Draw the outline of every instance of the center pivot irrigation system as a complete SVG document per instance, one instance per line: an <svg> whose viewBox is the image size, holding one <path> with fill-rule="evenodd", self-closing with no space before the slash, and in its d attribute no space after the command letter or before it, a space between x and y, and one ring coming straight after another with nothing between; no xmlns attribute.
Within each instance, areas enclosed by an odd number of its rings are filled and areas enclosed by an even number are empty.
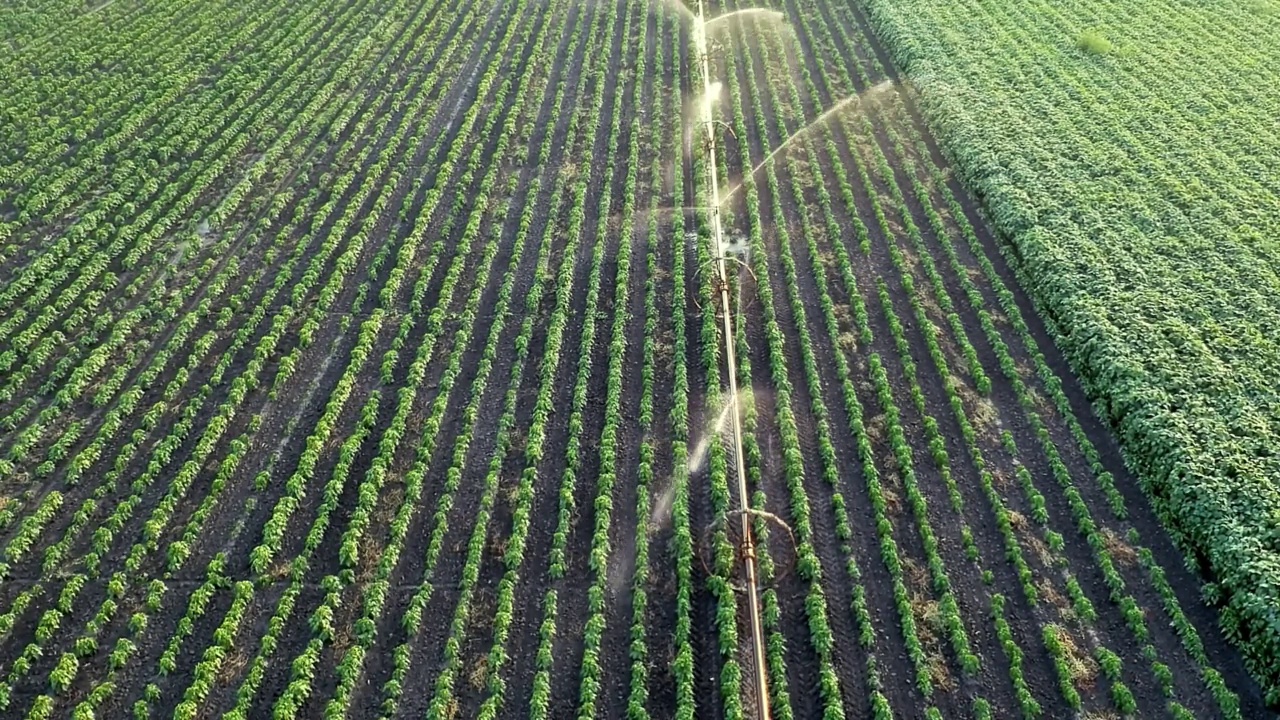
<svg viewBox="0 0 1280 720"><path fill-rule="evenodd" d="M700 64L703 85L702 120L706 133L705 143L708 155L709 182L712 195L710 209L715 269L715 283L721 305L722 339L728 374L732 437L737 476L741 540L740 551L744 565L746 593L753 648L754 681L761 720L770 720L771 716L763 627L761 617L755 547L751 523L752 511L750 507L742 439L742 430L734 344L733 318L720 211L721 204L716 157L716 130L719 124L713 117L711 108L714 98L710 74L707 34L708 25L738 15L761 13L782 17L782 13L763 9L745 9L722 14L708 22L705 18L704 1L698 0L698 13L693 22L693 35Z"/></svg>
<svg viewBox="0 0 1280 720"><path fill-rule="evenodd" d="M707 20L705 16L704 0L698 0L696 16L678 0L672 3L692 21L692 32L700 65L703 88L702 100L698 103L705 132L704 142L708 158L707 166L711 200L708 210L710 214L715 272L713 279L714 291L719 297L723 348L729 382L729 401L725 411L731 414L731 430L739 499L740 539L739 551L743 562L749 621L751 626L754 680L760 720L771 720L765 640L761 615L756 552L751 522L754 515L785 525L776 517L750 507L742 437L742 423L734 345L733 308L727 262L742 262L738 257L731 258L724 242L721 214L721 205L742 188L747 177L752 176L799 136L820 125L838 112L863 98L855 94L840 100L812 121L794 132L760 162L747 172L743 182L722 199L718 179L716 131L723 123L714 119L712 107L721 84L711 82L707 28L733 17L762 16L778 21L786 20L782 12L761 8L746 8L723 13ZM890 87L886 81L871 90L880 91Z"/></svg>

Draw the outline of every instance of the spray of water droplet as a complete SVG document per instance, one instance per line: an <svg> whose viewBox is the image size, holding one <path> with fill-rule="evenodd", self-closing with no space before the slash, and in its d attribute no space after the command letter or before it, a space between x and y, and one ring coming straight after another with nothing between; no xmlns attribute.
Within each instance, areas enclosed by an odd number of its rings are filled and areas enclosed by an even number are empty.
<svg viewBox="0 0 1280 720"><path fill-rule="evenodd" d="M825 111L816 118L791 134L762 160L748 171L745 176L752 177L780 153L788 148L792 142L823 123L853 103L866 102L879 98L883 93L892 88L892 81L884 80L861 94L846 97ZM723 195L721 201L722 205L727 202L738 192L742 189L745 183L733 187L727 194Z"/></svg>
<svg viewBox="0 0 1280 720"><path fill-rule="evenodd" d="M720 412L711 430L702 437L697 444L689 462L689 472L694 473L699 471L706 459L711 438L724 432L728 422L733 405L727 402L725 406Z"/></svg>
<svg viewBox="0 0 1280 720"><path fill-rule="evenodd" d="M694 12L680 0L662 0L662 5L691 21L695 19Z"/></svg>
<svg viewBox="0 0 1280 720"><path fill-rule="evenodd" d="M743 18L746 16L762 16L758 20L768 20L780 22L785 20L785 14L779 11L763 8L744 8L719 15L707 21L705 27L709 29L714 27L717 24L732 18Z"/></svg>
<svg viewBox="0 0 1280 720"><path fill-rule="evenodd" d="M675 489L673 482L668 482L665 489L656 499L651 512L650 523L653 528L665 528L670 524Z"/></svg>

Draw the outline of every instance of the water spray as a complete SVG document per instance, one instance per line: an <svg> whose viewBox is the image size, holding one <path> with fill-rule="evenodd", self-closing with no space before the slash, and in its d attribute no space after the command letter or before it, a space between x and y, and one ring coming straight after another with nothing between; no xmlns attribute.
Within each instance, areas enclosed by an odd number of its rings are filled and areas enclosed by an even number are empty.
<svg viewBox="0 0 1280 720"><path fill-rule="evenodd" d="M751 178L774 159L781 152L789 147L791 143L831 118L836 114L855 102L863 102L874 101L893 87L892 82L888 80L884 80L860 94L850 95L837 102L814 119L788 136L762 160L745 173L743 182L735 186L722 198L720 202L727 202L737 194L746 184L746 178Z"/></svg>

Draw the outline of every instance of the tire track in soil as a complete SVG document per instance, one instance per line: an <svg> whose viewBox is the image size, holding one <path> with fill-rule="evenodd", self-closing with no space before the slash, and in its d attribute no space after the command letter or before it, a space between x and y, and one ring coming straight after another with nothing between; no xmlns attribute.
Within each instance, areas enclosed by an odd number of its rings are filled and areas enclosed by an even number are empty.
<svg viewBox="0 0 1280 720"><path fill-rule="evenodd" d="M773 534L769 546L769 551L777 570L772 587L776 592L781 617L778 624L780 632L786 640L785 659L788 674L787 685L794 715L801 718L821 716L817 695L806 690L818 687L817 658L805 635L792 635L787 628L808 628L803 605L807 589L796 571L796 556L788 541L782 541L781 534ZM761 450L761 480L758 487L767 498L766 511L790 521L789 491L782 479L782 444L778 429L773 389L764 369L770 366L763 322L758 310L743 314L744 328L750 350L750 360L753 372L752 398L757 416L756 440ZM755 283L748 281L743 283L743 293L755 295Z"/></svg>
<svg viewBox="0 0 1280 720"><path fill-rule="evenodd" d="M709 482L705 458L699 467L694 467L699 445L711 441L719 409L710 407L707 395L708 373L702 362L701 328L704 312L697 299L704 270L699 267L697 244L702 242L703 219L697 210L685 213L686 236L674 239L685 256L685 285L689 298L686 304L686 340L689 396L688 429L689 471L687 476L689 528L694 545L691 571L690 634L695 709L701 704L705 716L719 718L724 711L719 689L723 665L716 626L717 601L708 589L707 550L703 537L714 519L709 492L705 492ZM685 196L682 208L695 208L703 201L700 191L706 179L698 176L694 162L699 121L691 117L693 105L702 94L702 90L694 86L692 74L695 60L690 49L692 40L685 25L680 22L677 41L681 72L681 105L683 124L683 164Z"/></svg>
<svg viewBox="0 0 1280 720"><path fill-rule="evenodd" d="M710 529L714 524L715 514L710 497L709 446L703 444L715 441L723 442L723 437L715 429L720 408L712 408L707 397L707 370L702 364L702 339L700 334L703 312L696 304L691 304L687 323L690 397L689 428L690 467L687 482L688 488L689 526L694 546L692 567L691 642L694 660L695 697L710 706L711 717L722 717L723 711L719 688L723 665L716 621L717 601L708 586ZM696 253L687 243L702 242L700 233L696 240L691 234L686 240L687 288L692 298L701 282ZM695 466L695 452L702 449L701 462Z"/></svg>
<svg viewBox="0 0 1280 720"><path fill-rule="evenodd" d="M714 518L708 491L709 476L705 460L700 468L690 466L687 483L688 487L689 526L694 545L691 579L692 585L690 618L695 697L707 717L718 718L724 714L719 689L721 671L723 666L716 629L716 600L708 588L706 559L709 554L703 539ZM707 372L701 365L701 348L698 330L702 317L695 304L686 327L688 336L690 401L689 406L690 447L695 448L712 437L715 418L708 407L705 393ZM690 257L686 261L687 272L686 287L693 293L699 281L696 258L692 252L686 252ZM690 462L694 459L691 449Z"/></svg>

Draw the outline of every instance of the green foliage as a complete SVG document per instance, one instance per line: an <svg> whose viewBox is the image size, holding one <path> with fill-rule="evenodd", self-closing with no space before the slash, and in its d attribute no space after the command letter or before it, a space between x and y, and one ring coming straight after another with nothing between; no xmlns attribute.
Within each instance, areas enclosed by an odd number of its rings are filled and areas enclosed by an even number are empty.
<svg viewBox="0 0 1280 720"><path fill-rule="evenodd" d="M1106 55L1112 53L1114 49L1112 42L1105 37L1100 31L1094 30L1087 30L1080 32L1076 39L1076 46L1083 52L1094 55Z"/></svg>
<svg viewBox="0 0 1280 720"><path fill-rule="evenodd" d="M1246 6L1249 11L1255 15L1266 17L1271 17L1280 14L1280 6L1277 6L1273 0L1246 0Z"/></svg>

